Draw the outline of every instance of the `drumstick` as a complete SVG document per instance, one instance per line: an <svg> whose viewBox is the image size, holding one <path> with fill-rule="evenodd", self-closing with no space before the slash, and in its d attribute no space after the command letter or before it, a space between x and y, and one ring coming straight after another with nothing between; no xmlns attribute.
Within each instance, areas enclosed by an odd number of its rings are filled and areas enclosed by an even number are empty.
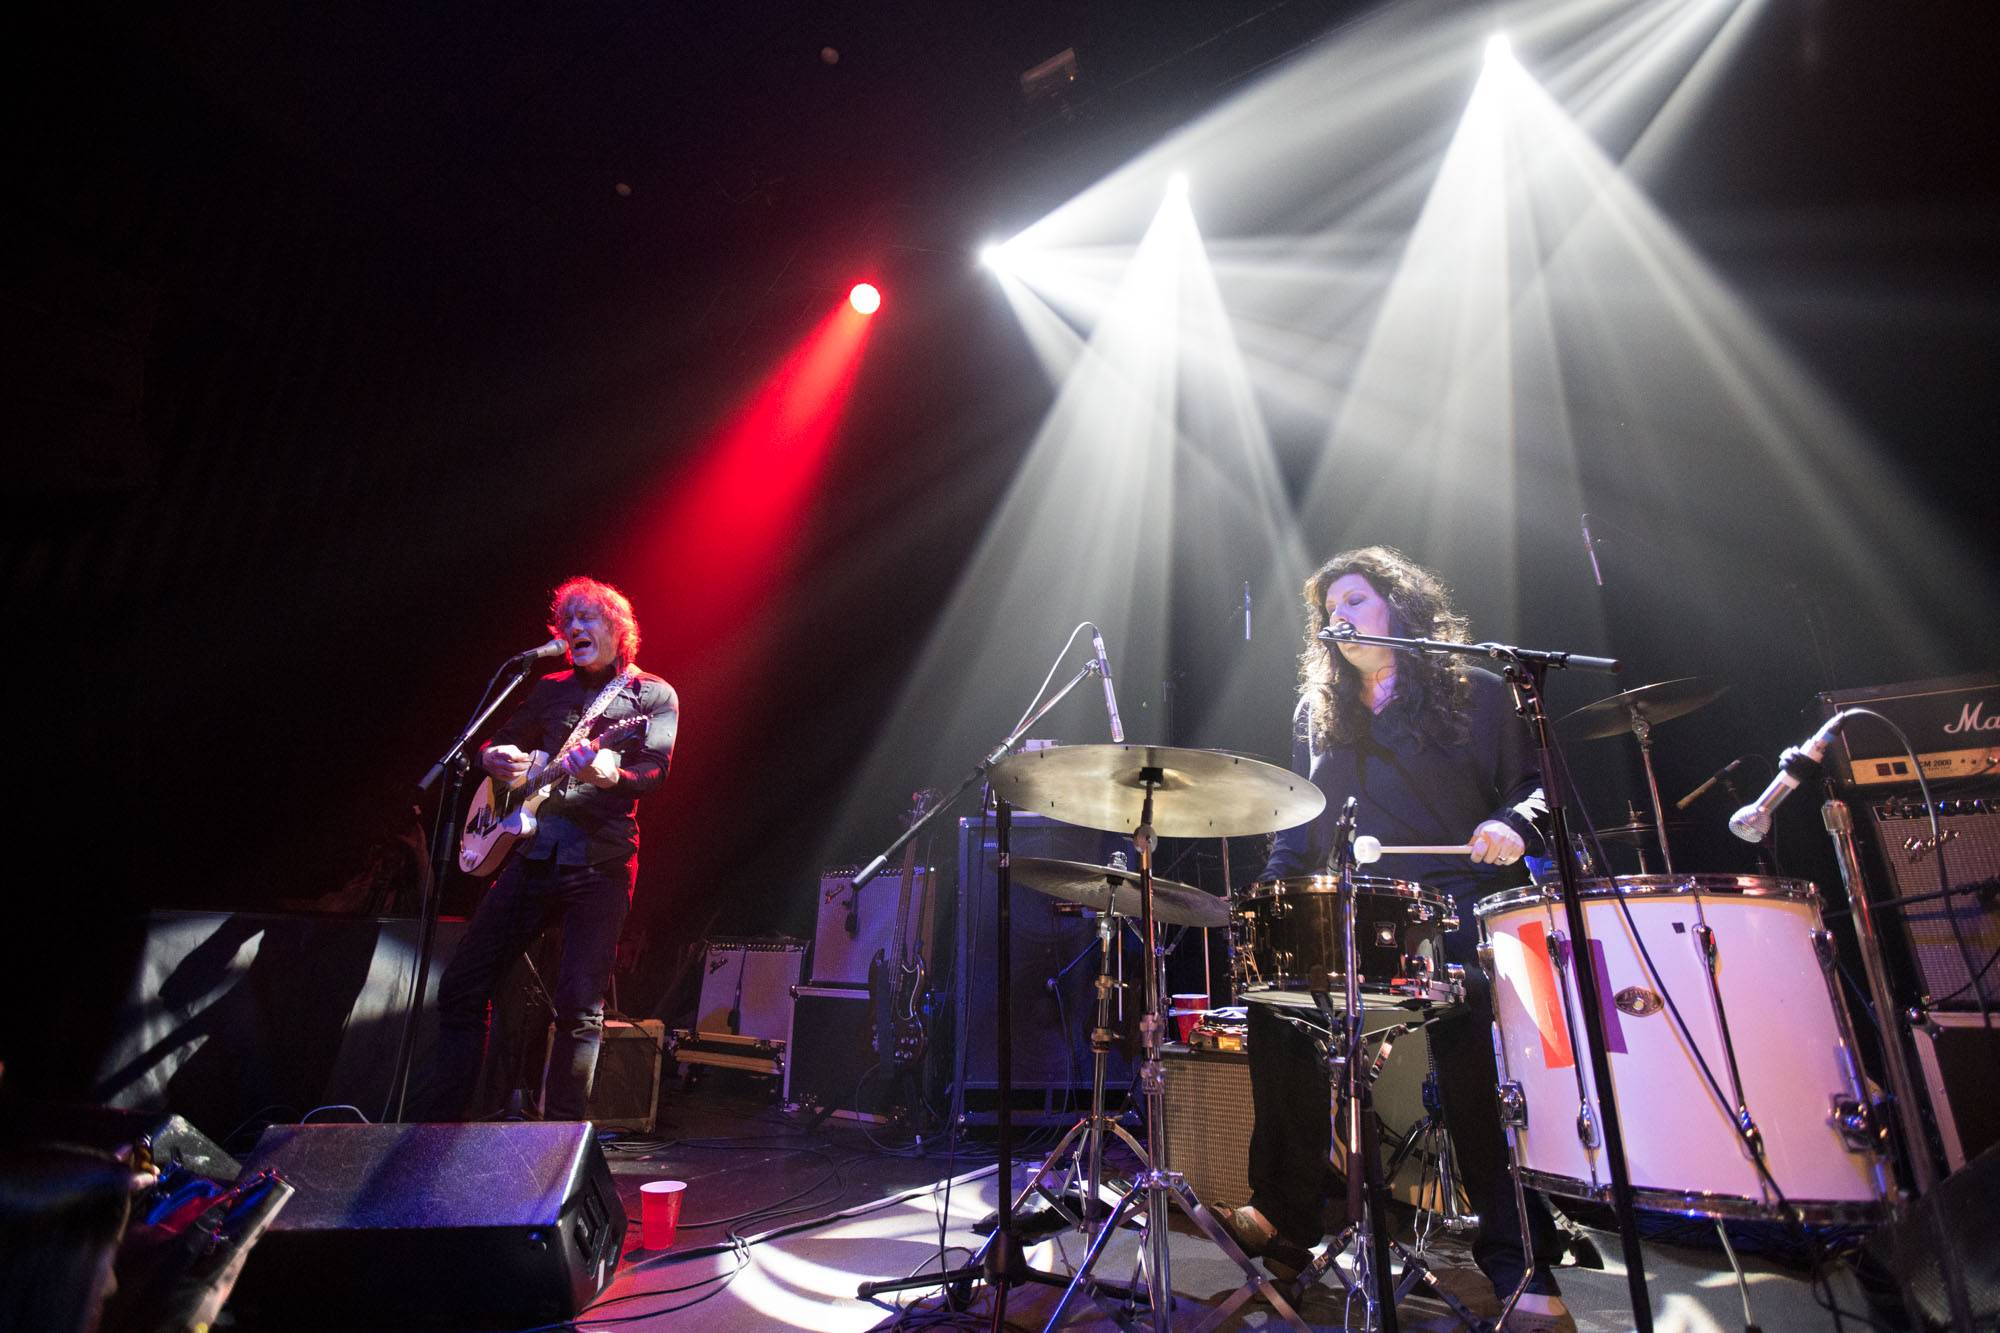
<svg viewBox="0 0 2000 1333"><path fill-rule="evenodd" d="M1387 855L1469 855L1472 849L1470 844L1458 845L1384 845L1376 838L1366 834L1354 839L1354 857L1358 864L1370 864Z"/></svg>

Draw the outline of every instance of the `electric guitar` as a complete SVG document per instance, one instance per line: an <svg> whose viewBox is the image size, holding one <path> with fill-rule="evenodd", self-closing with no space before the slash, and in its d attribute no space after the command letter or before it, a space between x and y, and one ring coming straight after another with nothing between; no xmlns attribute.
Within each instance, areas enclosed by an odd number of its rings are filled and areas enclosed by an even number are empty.
<svg viewBox="0 0 2000 1333"><path fill-rule="evenodd" d="M870 966L869 989L874 1018L873 1049L885 1064L899 1071L921 1059L928 1043L920 1008L928 967L918 947L909 939L909 915L915 880L917 839L912 839L906 846L900 881L898 912L893 940L896 953L892 959L885 950L879 950ZM927 788L914 794L910 823L920 820L939 794Z"/></svg>
<svg viewBox="0 0 2000 1333"><path fill-rule="evenodd" d="M651 719L643 714L613 724L599 735L583 738L531 770L520 787L506 787L489 776L483 780L474 797L464 825L458 863L462 872L481 877L496 871L517 841L535 834L538 810L567 776L560 767L564 758L573 753L604 748L616 737L643 728Z"/></svg>

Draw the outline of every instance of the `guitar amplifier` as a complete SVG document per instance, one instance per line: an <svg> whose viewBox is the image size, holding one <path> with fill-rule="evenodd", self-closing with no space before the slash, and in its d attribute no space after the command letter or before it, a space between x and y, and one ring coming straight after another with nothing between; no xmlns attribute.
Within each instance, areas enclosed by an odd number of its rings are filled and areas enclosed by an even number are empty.
<svg viewBox="0 0 2000 1333"><path fill-rule="evenodd" d="M903 895L901 865L874 878L858 892L853 888L854 867L829 869L822 875L811 965L812 986L867 986L871 962L879 955L892 959L899 958L894 927ZM925 895L931 890L932 873L925 867L914 868L904 935L908 954L928 953L920 940Z"/></svg>
<svg viewBox="0 0 2000 1333"><path fill-rule="evenodd" d="M1860 689L1829 691L1819 695L1823 720L1848 707L1867 707L1888 716L1907 735L1925 778L1932 781L2000 774L2000 672L1976 674ZM1827 769L1842 788L1892 788L1917 782L1909 758L1891 731L1868 718L1846 724L1827 754Z"/></svg>
<svg viewBox="0 0 2000 1333"><path fill-rule="evenodd" d="M649 1135L655 1127L666 1034L664 1021L645 1020L635 1023L607 1019L594 1078L584 1118L598 1127ZM543 1083L545 1090L549 1060L553 1051L555 1027L550 1023L545 1041Z"/></svg>
<svg viewBox="0 0 2000 1333"><path fill-rule="evenodd" d="M791 1027L792 989L801 980L806 944L797 938L738 938L712 937L706 941L703 978L694 1028L695 1033L728 1034L784 1042Z"/></svg>
<svg viewBox="0 0 2000 1333"><path fill-rule="evenodd" d="M1972 978L1976 971L1987 1008L2000 1010L2000 970L1989 965L2000 952L2000 787L1979 795L1960 795L1937 801L1940 843L1933 843L1928 816L1920 800L1910 797L1878 801L1868 807L1868 829L1878 867L1898 901L1883 903L1900 923L1924 1007L1934 1011L1975 1011L1979 1006ZM1945 884L1955 891L1949 900L1936 896Z"/></svg>

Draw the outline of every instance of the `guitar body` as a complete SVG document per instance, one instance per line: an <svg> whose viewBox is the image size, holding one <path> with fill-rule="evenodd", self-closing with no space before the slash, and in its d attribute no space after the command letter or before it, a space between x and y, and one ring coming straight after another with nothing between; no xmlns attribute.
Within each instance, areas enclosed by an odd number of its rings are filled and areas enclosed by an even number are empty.
<svg viewBox="0 0 2000 1333"><path fill-rule="evenodd" d="M552 783L531 800L519 799L520 789L497 788L491 776L483 780L469 808L458 860L460 869L467 874L482 877L496 872L514 845L523 838L533 836L538 824L536 811L553 789Z"/></svg>
<svg viewBox="0 0 2000 1333"><path fill-rule="evenodd" d="M604 748L612 739L645 726L651 719L641 715L614 724L596 738L586 738L532 771L520 787L499 786L490 776L483 780L472 801L463 828L458 863L464 873L481 877L497 872L516 843L533 835L538 827L537 811L559 786L563 776L560 766L563 757L573 750Z"/></svg>

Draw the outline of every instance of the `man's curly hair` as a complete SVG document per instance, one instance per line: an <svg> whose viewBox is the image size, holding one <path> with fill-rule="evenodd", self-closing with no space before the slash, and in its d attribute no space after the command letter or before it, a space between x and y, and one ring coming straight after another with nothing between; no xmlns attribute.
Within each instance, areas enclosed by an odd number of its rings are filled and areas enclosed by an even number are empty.
<svg viewBox="0 0 2000 1333"><path fill-rule="evenodd" d="M1307 701L1307 729L1314 748L1322 751L1336 744L1351 744L1367 736L1374 714L1362 697L1362 674L1317 634L1329 624L1325 603L1329 587L1344 575L1361 574L1393 610L1392 635L1466 642L1470 623L1451 606L1449 591L1438 577L1393 548L1369 545L1336 554L1307 579L1303 588L1306 616L1305 645L1300 662L1302 693ZM1422 742L1448 748L1466 737L1464 710L1470 683L1454 659L1398 653L1392 698L1388 706L1409 717Z"/></svg>
<svg viewBox="0 0 2000 1333"><path fill-rule="evenodd" d="M553 636L564 639L563 625L574 606L581 604L593 607L600 612L610 627L616 644L616 663L621 669L635 662L640 642L639 626L630 600L615 586L584 576L567 579L551 594L549 630Z"/></svg>

